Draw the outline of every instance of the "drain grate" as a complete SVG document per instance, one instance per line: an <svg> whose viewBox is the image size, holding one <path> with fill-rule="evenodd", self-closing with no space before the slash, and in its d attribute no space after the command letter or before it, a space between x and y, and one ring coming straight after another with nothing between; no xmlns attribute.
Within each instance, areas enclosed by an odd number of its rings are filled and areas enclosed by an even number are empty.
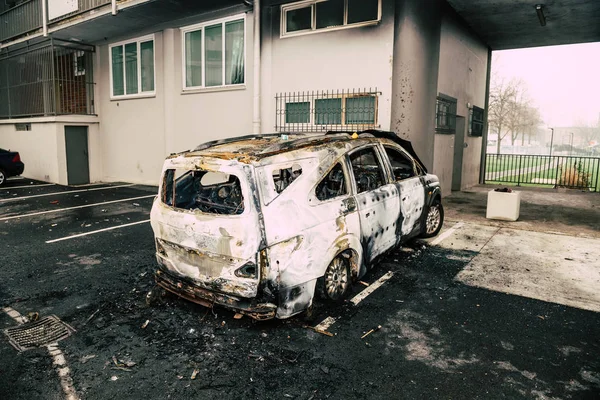
<svg viewBox="0 0 600 400"><path fill-rule="evenodd" d="M8 337L11 344L19 351L23 351L47 345L64 339L70 336L75 330L70 326L62 321L54 315L50 315L42 318L36 321L5 329L4 332Z"/></svg>

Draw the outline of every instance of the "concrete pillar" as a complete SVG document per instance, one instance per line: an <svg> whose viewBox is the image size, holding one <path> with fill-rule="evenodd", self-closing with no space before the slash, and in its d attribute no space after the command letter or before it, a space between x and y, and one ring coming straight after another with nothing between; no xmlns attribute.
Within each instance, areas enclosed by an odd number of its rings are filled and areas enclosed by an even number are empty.
<svg viewBox="0 0 600 400"><path fill-rule="evenodd" d="M443 0L396 0L394 35L392 91L391 129L404 139L410 140L419 156L429 171L433 166L435 123L435 107L438 77L441 21Z"/></svg>

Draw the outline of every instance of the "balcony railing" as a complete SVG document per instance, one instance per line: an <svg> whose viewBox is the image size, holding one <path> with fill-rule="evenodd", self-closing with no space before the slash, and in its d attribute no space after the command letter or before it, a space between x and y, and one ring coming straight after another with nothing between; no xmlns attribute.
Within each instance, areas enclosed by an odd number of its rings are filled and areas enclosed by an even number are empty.
<svg viewBox="0 0 600 400"><path fill-rule="evenodd" d="M50 39L33 47L5 56L0 56L0 119L6 119L39 116L49 116L73 114L90 115L94 113L93 47L81 45L75 46L70 42L66 43L58 40Z"/></svg>
<svg viewBox="0 0 600 400"><path fill-rule="evenodd" d="M31 32L41 28L43 23L42 12L42 0L31 0L20 4L0 14L0 42Z"/></svg>
<svg viewBox="0 0 600 400"><path fill-rule="evenodd" d="M43 22L42 1L48 2L48 24L52 24L82 13L107 5L111 4L111 0L78 0L76 8L69 12L69 8L62 8L57 10L54 5L54 1L64 7L64 0L31 0L19 4L12 8L0 14L0 42L5 42L23 35L34 32L42 28ZM65 9L68 12L60 12ZM119 2L125 1L123 0L116 0Z"/></svg>

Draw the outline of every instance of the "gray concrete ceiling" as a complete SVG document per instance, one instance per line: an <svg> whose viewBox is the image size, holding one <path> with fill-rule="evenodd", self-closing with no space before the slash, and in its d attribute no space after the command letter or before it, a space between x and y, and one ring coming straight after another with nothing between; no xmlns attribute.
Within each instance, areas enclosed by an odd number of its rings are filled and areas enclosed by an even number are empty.
<svg viewBox="0 0 600 400"><path fill-rule="evenodd" d="M479 36L494 50L500 50L531 47L592 42L600 42L600 0L446 0L454 9ZM543 5L543 12L546 19L546 26L541 26L535 7L538 3Z"/></svg>

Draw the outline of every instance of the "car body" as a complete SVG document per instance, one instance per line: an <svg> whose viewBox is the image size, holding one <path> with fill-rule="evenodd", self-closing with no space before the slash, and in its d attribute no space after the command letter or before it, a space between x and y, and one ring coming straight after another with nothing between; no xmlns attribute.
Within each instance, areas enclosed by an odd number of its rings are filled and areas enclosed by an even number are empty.
<svg viewBox="0 0 600 400"><path fill-rule="evenodd" d="M4 185L9 177L21 175L24 170L24 164L21 160L18 152L12 152L9 150L5 150L0 148L0 186Z"/></svg>
<svg viewBox="0 0 600 400"><path fill-rule="evenodd" d="M439 232L443 219L440 184L436 176L427 173L408 142L401 140L392 132L366 131L359 134L339 133L290 135L282 134L251 136L207 143L191 151L172 155L165 161L159 192L151 210L151 222L156 242L156 256L159 266L155 276L158 286L187 299L208 306L218 304L258 319L286 318L309 309L316 293L326 299L337 301L345 295L352 281L361 278L380 255L414 236L433 236Z"/></svg>

